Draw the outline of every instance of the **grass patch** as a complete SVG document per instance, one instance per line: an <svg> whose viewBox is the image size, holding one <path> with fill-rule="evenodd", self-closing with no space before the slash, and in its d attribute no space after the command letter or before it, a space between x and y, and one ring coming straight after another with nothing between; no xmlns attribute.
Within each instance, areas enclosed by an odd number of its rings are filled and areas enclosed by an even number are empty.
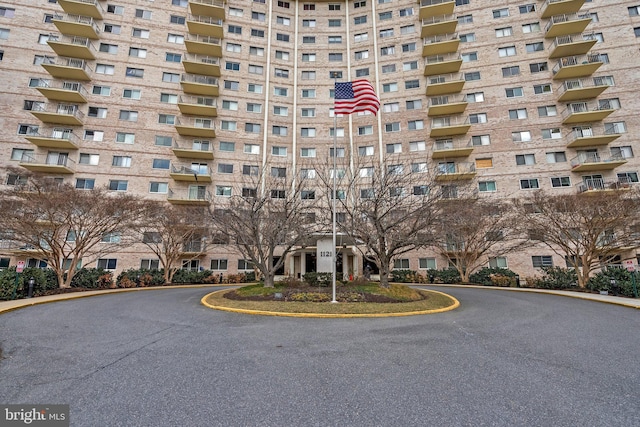
<svg viewBox="0 0 640 427"><path fill-rule="evenodd" d="M331 289L314 287L297 290L288 301L275 300L274 293L280 293L284 295L291 290L289 286L281 285L270 288L265 288L261 285L253 285L244 287L234 291L226 290L215 292L205 297L204 302L211 306L236 310L243 310L289 314L350 315L382 315L423 312L453 308L458 304L457 300L443 293L432 291L420 290L397 284L393 284L388 288L382 288L376 283L353 286L345 285L338 288L347 297L355 295L372 295L373 301L377 298L384 302L348 302L331 303ZM312 295L311 299L300 302L296 295ZM322 299L323 302L314 302L319 294L329 299ZM242 299L242 297L249 298L255 299Z"/></svg>

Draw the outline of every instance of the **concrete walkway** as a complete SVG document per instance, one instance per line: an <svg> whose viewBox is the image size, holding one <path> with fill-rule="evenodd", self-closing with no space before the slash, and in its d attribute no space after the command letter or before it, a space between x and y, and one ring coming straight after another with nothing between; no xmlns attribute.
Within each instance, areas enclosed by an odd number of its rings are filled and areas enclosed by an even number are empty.
<svg viewBox="0 0 640 427"><path fill-rule="evenodd" d="M21 299L9 301L0 301L0 313L11 311L25 307L59 301L125 292L134 292L150 290L185 288L199 288L216 287L210 284L208 285L183 285L159 287L139 288L116 289L89 291L45 296L28 299ZM513 288L467 285L448 285L438 284L436 285L421 285L417 287L428 287L432 286L443 287L475 288L482 289L503 291L526 292L550 294L594 301L618 305L640 309L640 298L629 298L606 295L570 291L537 289L525 288ZM225 287L233 285L222 285Z"/></svg>

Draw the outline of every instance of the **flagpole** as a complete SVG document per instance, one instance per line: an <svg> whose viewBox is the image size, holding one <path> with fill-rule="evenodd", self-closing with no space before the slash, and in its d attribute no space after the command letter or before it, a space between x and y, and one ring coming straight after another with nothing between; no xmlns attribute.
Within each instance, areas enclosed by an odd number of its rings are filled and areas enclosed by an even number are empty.
<svg viewBox="0 0 640 427"><path fill-rule="evenodd" d="M332 237L333 251L332 274L332 303L337 303L336 296L336 282L337 270L336 266L337 260L337 247L336 224L336 216L337 180L337 115L334 107L334 128L333 151L333 187L332 210ZM335 97L335 91L337 80L337 73L333 73L334 81L334 99Z"/></svg>

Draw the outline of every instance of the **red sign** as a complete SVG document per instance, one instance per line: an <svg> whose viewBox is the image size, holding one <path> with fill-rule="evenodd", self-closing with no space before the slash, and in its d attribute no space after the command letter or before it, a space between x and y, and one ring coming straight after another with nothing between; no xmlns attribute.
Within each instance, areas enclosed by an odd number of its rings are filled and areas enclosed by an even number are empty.
<svg viewBox="0 0 640 427"><path fill-rule="evenodd" d="M23 261L18 261L17 263L16 272L18 273L22 273L24 269L25 265L25 262Z"/></svg>
<svg viewBox="0 0 640 427"><path fill-rule="evenodd" d="M635 271L635 267L633 261L634 260L626 260L625 262L625 266L628 271L631 272Z"/></svg>

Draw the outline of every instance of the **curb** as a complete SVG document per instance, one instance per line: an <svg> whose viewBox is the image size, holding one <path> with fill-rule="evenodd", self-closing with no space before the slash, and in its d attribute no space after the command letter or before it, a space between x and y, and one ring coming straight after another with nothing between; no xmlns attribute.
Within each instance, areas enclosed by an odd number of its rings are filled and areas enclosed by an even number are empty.
<svg viewBox="0 0 640 427"><path fill-rule="evenodd" d="M0 314L28 307L56 302L90 297L118 293L144 291L168 289L193 288L207 288L221 285L207 284L202 285L173 285L158 287L130 288L114 289L76 292L74 293L43 296L29 299L24 299L5 301L0 301ZM235 285L223 284L226 287Z"/></svg>
<svg viewBox="0 0 640 427"><path fill-rule="evenodd" d="M215 310L239 313L253 315L261 315L283 317L312 318L373 318L400 317L441 313L453 310L460 306L459 301L452 296L442 292L433 290L426 291L443 295L451 299L454 303L450 306L444 308L429 310L407 312L391 313L368 313L340 314L318 313L300 313L276 312L260 310L240 309L209 304L206 300L210 296L217 293L227 291L225 290L218 290L205 295L201 300L201 304L207 307Z"/></svg>
<svg viewBox="0 0 640 427"><path fill-rule="evenodd" d="M621 297L609 296L601 296L596 294L582 293L570 291L551 290L530 288L521 288L499 287L476 285L448 284L421 284L420 287L441 287L464 288L484 289L489 290L501 291L524 292L554 295L590 301L627 307L629 308L640 309L640 299L629 299Z"/></svg>

